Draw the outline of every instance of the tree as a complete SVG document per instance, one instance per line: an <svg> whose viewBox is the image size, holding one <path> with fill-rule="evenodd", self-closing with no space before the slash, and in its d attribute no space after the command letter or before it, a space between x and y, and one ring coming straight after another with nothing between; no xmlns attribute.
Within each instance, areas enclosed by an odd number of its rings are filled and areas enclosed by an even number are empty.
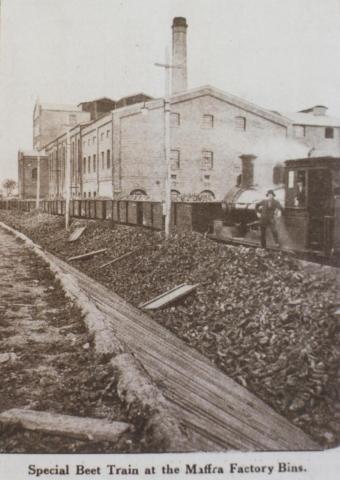
<svg viewBox="0 0 340 480"><path fill-rule="evenodd" d="M5 188L7 196L10 196L15 188L16 188L16 181L12 179L6 179L5 181L4 179L2 186Z"/></svg>

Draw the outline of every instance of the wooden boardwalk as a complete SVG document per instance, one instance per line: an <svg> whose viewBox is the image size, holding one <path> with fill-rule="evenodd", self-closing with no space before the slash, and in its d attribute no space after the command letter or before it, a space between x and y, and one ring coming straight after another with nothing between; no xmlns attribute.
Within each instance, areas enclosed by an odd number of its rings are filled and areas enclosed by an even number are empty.
<svg viewBox="0 0 340 480"><path fill-rule="evenodd" d="M199 441L199 449L208 451L239 450L245 451L266 450L280 451L293 450L319 450L320 447L303 432L289 422L261 400L217 369L209 360L189 346L151 318L96 281L47 252L48 257L55 262L62 271L75 277L81 290L94 301L98 308L106 314L108 323L121 341L125 343L141 362L157 384L161 386L164 395L172 404L176 414Z"/></svg>

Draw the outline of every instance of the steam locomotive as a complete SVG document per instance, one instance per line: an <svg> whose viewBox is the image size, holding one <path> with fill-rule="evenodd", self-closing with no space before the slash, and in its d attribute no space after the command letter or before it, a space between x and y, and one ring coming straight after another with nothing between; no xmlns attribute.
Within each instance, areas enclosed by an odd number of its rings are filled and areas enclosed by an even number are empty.
<svg viewBox="0 0 340 480"><path fill-rule="evenodd" d="M276 219L282 250L294 251L305 257L322 261L327 260L334 264L339 266L340 256L340 158L328 156L321 157L309 157L285 161L283 169L283 182L275 187L269 186L261 188L257 186L251 185L251 179L244 179L240 181L238 186L228 192L222 204L225 213L223 220L214 220L213 239L232 243L239 243L256 246L260 246L260 231L255 209L256 204L263 199L268 188L273 188L276 197L284 208L284 213L282 217ZM274 246L274 239L268 238L267 244L270 248Z"/></svg>

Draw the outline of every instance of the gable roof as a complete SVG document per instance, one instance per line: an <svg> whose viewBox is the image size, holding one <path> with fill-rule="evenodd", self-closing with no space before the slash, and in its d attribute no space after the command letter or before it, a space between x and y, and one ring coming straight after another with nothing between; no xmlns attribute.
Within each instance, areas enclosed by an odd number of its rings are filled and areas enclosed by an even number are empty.
<svg viewBox="0 0 340 480"><path fill-rule="evenodd" d="M210 95L232 105L236 106L255 115L257 115L274 123L287 127L291 124L290 120L283 115L259 106L249 101L209 85L205 85L200 87L188 90L171 96L171 103L174 103L193 99L199 96Z"/></svg>

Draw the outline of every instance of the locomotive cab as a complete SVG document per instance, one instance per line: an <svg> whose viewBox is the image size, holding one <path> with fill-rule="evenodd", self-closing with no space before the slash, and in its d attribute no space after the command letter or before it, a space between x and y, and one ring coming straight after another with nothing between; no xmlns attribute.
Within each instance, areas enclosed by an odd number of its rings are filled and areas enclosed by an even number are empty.
<svg viewBox="0 0 340 480"><path fill-rule="evenodd" d="M305 250L322 253L328 256L339 251L339 239L340 163L340 158L328 157L310 157L302 159L285 161L285 224L291 246L298 250Z"/></svg>

